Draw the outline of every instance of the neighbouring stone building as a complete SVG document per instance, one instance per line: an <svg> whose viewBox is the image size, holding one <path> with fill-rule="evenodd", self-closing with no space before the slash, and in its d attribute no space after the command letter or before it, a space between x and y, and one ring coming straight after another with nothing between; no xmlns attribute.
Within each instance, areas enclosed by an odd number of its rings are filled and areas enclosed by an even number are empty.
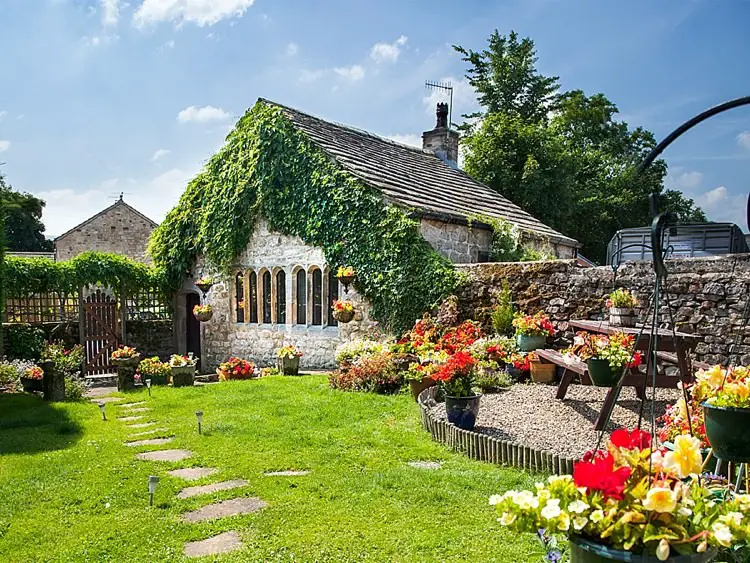
<svg viewBox="0 0 750 563"><path fill-rule="evenodd" d="M156 223L128 204L121 197L115 203L55 239L55 257L57 261L68 260L86 251L96 251L120 254L137 261L149 264L151 261L146 252L151 233L157 225Z"/></svg>
<svg viewBox="0 0 750 563"><path fill-rule="evenodd" d="M334 299L344 295L344 289L335 278L321 249L307 244L298 238L271 231L262 219L256 221L250 243L238 256L229 278L214 286L206 298L215 310L211 321L198 325L192 313L193 306L199 302L199 292L192 282L208 270L200 257L175 298L175 328L179 353L193 352L201 356L204 370L212 368L232 355L247 357L262 366L275 364L275 350L283 344L293 344L303 351L302 365L307 368L328 368L334 364L336 346L363 334L373 326L367 303L350 287L346 298L355 303L357 314L353 322L343 325L333 319L330 306ZM438 103L436 127L423 135L423 149L408 146L350 127L329 122L267 100L258 101L280 109L296 130L306 136L349 174L380 191L388 204L407 210L419 222L421 234L436 250L455 263L475 263L489 260L491 227L476 220L477 215L504 219L518 227L527 243L544 247L562 258L574 258L579 245L575 240L555 231L491 189L457 168L458 134L447 127L447 105Z"/></svg>

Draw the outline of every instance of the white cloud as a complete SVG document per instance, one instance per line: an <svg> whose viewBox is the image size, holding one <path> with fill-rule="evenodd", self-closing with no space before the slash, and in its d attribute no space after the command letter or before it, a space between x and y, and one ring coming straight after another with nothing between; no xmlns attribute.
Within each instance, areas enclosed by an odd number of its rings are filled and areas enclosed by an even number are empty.
<svg viewBox="0 0 750 563"><path fill-rule="evenodd" d="M315 70L301 69L299 77L299 81L303 83L310 83L316 81L324 75L326 71L324 70Z"/></svg>
<svg viewBox="0 0 750 563"><path fill-rule="evenodd" d="M0 112L0 121L2 121L8 114L8 112L3 110L1 111Z"/></svg>
<svg viewBox="0 0 750 563"><path fill-rule="evenodd" d="M156 150L152 156L150 160L153 162L155 162L160 159L168 155L171 151L167 149L163 149L159 148L161 149Z"/></svg>
<svg viewBox="0 0 750 563"><path fill-rule="evenodd" d="M743 230L747 229L745 213L745 195L732 195L726 187L721 185L694 198L696 204L701 207L706 214L709 220L720 222L730 222L739 225Z"/></svg>
<svg viewBox="0 0 750 563"><path fill-rule="evenodd" d="M748 131L744 131L737 135L737 141L740 146L750 151L750 130Z"/></svg>
<svg viewBox="0 0 750 563"><path fill-rule="evenodd" d="M170 49L173 49L175 46L175 41L173 40L168 40L159 47L158 50L160 52Z"/></svg>
<svg viewBox="0 0 750 563"><path fill-rule="evenodd" d="M188 122L195 122L202 123L223 120L229 118L229 113L220 108L217 108L210 105L200 107L190 106L180 111L177 117L178 121L183 123Z"/></svg>
<svg viewBox="0 0 750 563"><path fill-rule="evenodd" d="M365 69L360 65L355 64L347 67L337 67L333 69L336 74L348 80L355 81L361 80L365 74Z"/></svg>
<svg viewBox="0 0 750 563"><path fill-rule="evenodd" d="M0 140L0 153L3 152L7 151L10 147L11 146L11 142L7 140Z"/></svg>
<svg viewBox="0 0 750 563"><path fill-rule="evenodd" d="M102 16L102 24L105 26L116 26L119 20L120 10L119 0L100 0Z"/></svg>
<svg viewBox="0 0 750 563"><path fill-rule="evenodd" d="M293 42L289 42L286 49L286 54L289 56L295 56L298 52L299 49L297 44Z"/></svg>
<svg viewBox="0 0 750 563"><path fill-rule="evenodd" d="M102 46L108 45L118 40L119 36L115 34L108 35L107 33L103 35L93 36L89 37L87 36L82 38L84 45L88 47L96 48Z"/></svg>
<svg viewBox="0 0 750 563"><path fill-rule="evenodd" d="M172 22L179 25L189 22L194 23L201 27L214 25L224 19L242 17L249 7L253 6L254 0L143 0L142 4L137 9L133 17L134 24L139 27L149 24L154 24L162 22Z"/></svg>
<svg viewBox="0 0 750 563"><path fill-rule="evenodd" d="M409 133L410 134L396 134L388 135L385 137L396 142L407 145L419 148L422 148L422 139L421 135Z"/></svg>
<svg viewBox="0 0 750 563"><path fill-rule="evenodd" d="M396 62L401 52L401 47L405 46L408 40L408 36L402 35L397 40L392 43L378 42L371 49L370 56L377 64Z"/></svg>
<svg viewBox="0 0 750 563"><path fill-rule="evenodd" d="M39 192L35 194L47 203L43 211L42 220L46 228L46 234L52 236L58 236L84 221L114 202L109 193L103 187L82 192L76 192L71 189L57 189Z"/></svg>
<svg viewBox="0 0 750 563"><path fill-rule="evenodd" d="M686 171L680 167L676 167L669 171L665 180L665 186L669 189L674 189L688 193L695 192L695 190L701 186L704 177L703 173L696 171Z"/></svg>

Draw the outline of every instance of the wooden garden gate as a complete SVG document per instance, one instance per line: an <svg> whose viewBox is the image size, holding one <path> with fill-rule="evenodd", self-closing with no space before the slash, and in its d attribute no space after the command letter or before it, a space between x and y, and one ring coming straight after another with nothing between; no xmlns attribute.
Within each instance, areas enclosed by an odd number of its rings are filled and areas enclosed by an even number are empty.
<svg viewBox="0 0 750 563"><path fill-rule="evenodd" d="M84 347L85 361L84 373L87 375L113 373L115 369L110 360L111 353L119 346L120 340L118 333L119 319L117 299L98 289L82 300L81 330L82 342Z"/></svg>

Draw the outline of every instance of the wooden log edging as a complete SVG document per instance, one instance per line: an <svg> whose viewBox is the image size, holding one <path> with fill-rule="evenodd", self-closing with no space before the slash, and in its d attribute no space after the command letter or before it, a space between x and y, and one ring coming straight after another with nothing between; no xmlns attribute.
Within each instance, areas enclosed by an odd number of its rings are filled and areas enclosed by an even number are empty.
<svg viewBox="0 0 750 563"><path fill-rule="evenodd" d="M574 460L530 446L496 438L487 434L461 429L444 419L437 418L434 414L434 408L438 405L435 399L436 387L431 387L421 392L418 398L423 428L431 434L433 440L444 444L454 451L463 453L471 458L495 464L512 466L531 471L558 474L572 474Z"/></svg>

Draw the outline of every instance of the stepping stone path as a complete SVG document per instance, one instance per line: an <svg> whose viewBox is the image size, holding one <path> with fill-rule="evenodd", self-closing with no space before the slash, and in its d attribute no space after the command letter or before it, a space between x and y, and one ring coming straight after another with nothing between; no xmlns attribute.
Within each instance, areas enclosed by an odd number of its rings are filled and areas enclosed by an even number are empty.
<svg viewBox="0 0 750 563"><path fill-rule="evenodd" d="M137 408L134 408L128 409L127 414L133 413L143 413L148 412L152 409L145 407L141 407Z"/></svg>
<svg viewBox="0 0 750 563"><path fill-rule="evenodd" d="M100 398L97 398L91 399L91 402L96 403L110 403L119 402L124 400L124 398L120 397L104 397Z"/></svg>
<svg viewBox="0 0 750 563"><path fill-rule="evenodd" d="M136 454L136 458L140 460L151 461L180 461L192 456L192 452L188 450L178 449L174 449L172 450L160 450Z"/></svg>
<svg viewBox="0 0 750 563"><path fill-rule="evenodd" d="M170 431L166 428L158 428L150 430L149 430L132 434L128 438L132 438L149 435L157 433L165 433Z"/></svg>
<svg viewBox="0 0 750 563"><path fill-rule="evenodd" d="M145 423L141 423L128 425L125 427L130 428L143 428L155 425L157 423L155 422L147 422ZM135 417L138 418L143 418L141 417Z"/></svg>
<svg viewBox="0 0 750 563"><path fill-rule="evenodd" d="M156 445L162 445L170 442L174 439L170 437L168 438L162 438L146 439L128 442L125 442L125 445L131 447L147 446Z"/></svg>
<svg viewBox="0 0 750 563"><path fill-rule="evenodd" d="M142 405L146 404L146 401L141 401L137 402L129 403L118 405L116 405L122 408L131 408Z"/></svg>
<svg viewBox="0 0 750 563"><path fill-rule="evenodd" d="M199 557L232 552L242 547L242 542L237 532L229 531L204 540L191 542L186 544L183 552L186 557Z"/></svg>
<svg viewBox="0 0 750 563"><path fill-rule="evenodd" d="M173 470L166 472L171 476L190 481L198 480L205 477L209 476L218 472L218 469L214 468L208 468L194 467L192 468L186 468Z"/></svg>
<svg viewBox="0 0 750 563"><path fill-rule="evenodd" d="M143 416L127 416L125 417L118 417L118 419L117 420L125 422L132 421L140 420L144 418Z"/></svg>
<svg viewBox="0 0 750 563"><path fill-rule="evenodd" d="M310 471L304 470L291 470L287 471L267 472L266 471L265 476L302 476L306 475L310 473Z"/></svg>
<svg viewBox="0 0 750 563"><path fill-rule="evenodd" d="M177 498L183 499L210 493L242 487L246 486L248 483L247 481L238 479L199 486L187 487L178 493Z"/></svg>
<svg viewBox="0 0 750 563"><path fill-rule="evenodd" d="M413 461L408 463L408 465L414 468L426 470L436 470L440 469L443 465L439 462L429 461Z"/></svg>
<svg viewBox="0 0 750 563"><path fill-rule="evenodd" d="M197 510L183 514L181 518L182 522L201 522L231 516L253 513L269 505L261 499L254 497L248 497L246 498L237 498L223 501L205 506Z"/></svg>

